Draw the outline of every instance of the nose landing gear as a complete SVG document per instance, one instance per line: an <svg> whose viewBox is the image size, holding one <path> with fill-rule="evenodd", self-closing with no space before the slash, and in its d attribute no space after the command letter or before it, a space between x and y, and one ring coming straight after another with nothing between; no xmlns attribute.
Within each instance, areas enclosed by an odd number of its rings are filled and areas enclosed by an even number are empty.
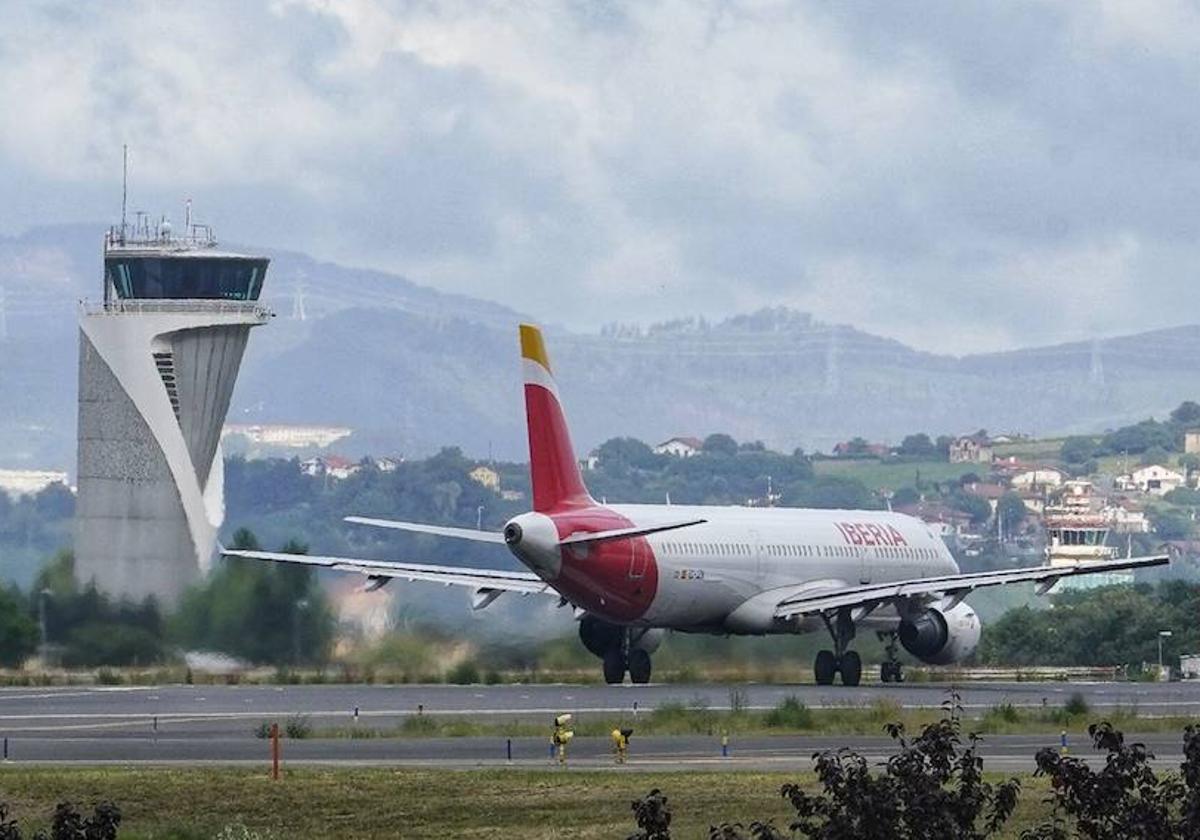
<svg viewBox="0 0 1200 840"><path fill-rule="evenodd" d="M862 665L860 655L855 651L846 649L856 634L854 623L851 619L849 609L840 609L833 620L823 613L822 618L834 642L835 651L823 650L819 651L814 662L814 672L815 680L818 685L832 685L836 674L840 673L843 685L850 687L858 686L861 681Z"/></svg>
<svg viewBox="0 0 1200 840"><path fill-rule="evenodd" d="M887 683L891 682L899 683L904 681L901 663L897 660L898 638L898 632L892 631L878 633L880 640L888 639L885 648L887 660L881 664L880 673L881 682Z"/></svg>

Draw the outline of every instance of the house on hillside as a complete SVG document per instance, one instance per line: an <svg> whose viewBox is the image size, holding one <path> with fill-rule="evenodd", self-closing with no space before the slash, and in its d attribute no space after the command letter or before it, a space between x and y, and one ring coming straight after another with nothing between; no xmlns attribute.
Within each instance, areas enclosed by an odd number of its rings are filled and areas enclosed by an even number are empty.
<svg viewBox="0 0 1200 840"><path fill-rule="evenodd" d="M1190 429L1185 431L1184 436L1184 450L1185 454L1200 454L1200 429Z"/></svg>
<svg viewBox="0 0 1200 840"><path fill-rule="evenodd" d="M1015 474L1010 481L1013 488L1019 492L1023 491L1034 492L1047 492L1056 490L1062 486L1066 478L1065 473L1058 469L1046 467L1034 467Z"/></svg>
<svg viewBox="0 0 1200 840"><path fill-rule="evenodd" d="M498 491L500 487L500 476L497 471L486 465L479 465L469 472L469 477L476 483L492 491Z"/></svg>
<svg viewBox="0 0 1200 840"><path fill-rule="evenodd" d="M1114 483L1121 489L1134 490L1152 495L1162 496L1184 485L1185 479L1184 475L1161 465L1150 465L1134 471L1128 475L1118 477Z"/></svg>
<svg viewBox="0 0 1200 840"><path fill-rule="evenodd" d="M361 468L360 464L354 462L344 457L334 455L323 458L325 475L336 480L344 480L359 472Z"/></svg>
<svg viewBox="0 0 1200 840"><path fill-rule="evenodd" d="M986 436L977 434L957 438L949 445L949 462L954 463L991 463L994 457L994 453L991 443Z"/></svg>
<svg viewBox="0 0 1200 840"><path fill-rule="evenodd" d="M661 455L669 455L677 457L691 457L700 453L703 447L703 443L700 439L693 437L673 437L653 447L653 453Z"/></svg>
<svg viewBox="0 0 1200 840"><path fill-rule="evenodd" d="M337 480L346 479L360 471L361 465L341 456L330 455L311 458L301 462L300 467L302 474L313 477L327 477Z"/></svg>
<svg viewBox="0 0 1200 840"><path fill-rule="evenodd" d="M970 515L941 502L930 502L922 501L914 504L894 507L895 512L919 518L928 525L943 539L962 535L970 529Z"/></svg>

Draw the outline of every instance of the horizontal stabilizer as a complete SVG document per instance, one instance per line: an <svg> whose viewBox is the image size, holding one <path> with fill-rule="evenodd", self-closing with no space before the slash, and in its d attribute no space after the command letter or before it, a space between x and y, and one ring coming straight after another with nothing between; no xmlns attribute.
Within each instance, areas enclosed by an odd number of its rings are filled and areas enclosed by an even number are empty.
<svg viewBox="0 0 1200 840"><path fill-rule="evenodd" d="M445 526L441 526L356 516L344 517L344 522L418 533L483 542L504 544L503 533Z"/></svg>
<svg viewBox="0 0 1200 840"><path fill-rule="evenodd" d="M571 535L561 540L559 545L566 546L596 543L642 536L704 524L708 520L702 519L695 519L642 527L635 527L595 532L579 532Z"/></svg>

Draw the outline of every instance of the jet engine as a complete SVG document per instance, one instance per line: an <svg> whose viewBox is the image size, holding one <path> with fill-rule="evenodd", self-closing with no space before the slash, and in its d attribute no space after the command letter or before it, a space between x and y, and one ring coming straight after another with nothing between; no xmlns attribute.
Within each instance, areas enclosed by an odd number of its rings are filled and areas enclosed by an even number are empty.
<svg viewBox="0 0 1200 840"><path fill-rule="evenodd" d="M929 664L945 665L964 660L972 654L978 645L981 634L981 624L975 611L964 603L959 603L948 609L938 605L906 617L899 626L899 638L904 649L917 658Z"/></svg>
<svg viewBox="0 0 1200 840"><path fill-rule="evenodd" d="M660 628L628 628L603 621L591 615L585 615L579 622L579 636L586 649L598 658L603 658L608 650L621 647L624 633L628 630L630 634L630 648L652 653L658 648L665 637L665 631Z"/></svg>
<svg viewBox="0 0 1200 840"><path fill-rule="evenodd" d="M591 615L585 615L579 622L579 636L586 649L595 656L603 658L608 651L621 645L624 628L601 620Z"/></svg>

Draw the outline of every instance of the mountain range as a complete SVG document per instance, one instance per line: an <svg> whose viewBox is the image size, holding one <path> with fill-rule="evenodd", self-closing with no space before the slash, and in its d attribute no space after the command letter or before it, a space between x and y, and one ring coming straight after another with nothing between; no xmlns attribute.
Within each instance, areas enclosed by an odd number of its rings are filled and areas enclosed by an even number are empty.
<svg viewBox="0 0 1200 840"><path fill-rule="evenodd" d="M674 436L726 432L741 440L761 440L773 448L823 450L851 436L894 442L910 432L957 433L978 429L1046 435L1097 431L1167 412L1184 399L1200 396L1200 325L966 357L919 351L901 343L787 309L770 309L709 323L681 311L679 321L649 326L614 324L593 335L549 327L550 352L580 452L618 434L655 442ZM245 247L273 258L264 298L278 316L253 334L230 411L229 422L336 424L356 429L340 452L424 454L445 445L457 445L470 454L517 460L526 457L515 327L522 314L499 304L433 290L398 275L319 262L304 254ZM101 224L35 228L17 237L0 238L0 467L74 468L78 300L101 293ZM495 298L520 300L519 290L498 290ZM930 329L936 331L936 305L931 303Z"/></svg>

